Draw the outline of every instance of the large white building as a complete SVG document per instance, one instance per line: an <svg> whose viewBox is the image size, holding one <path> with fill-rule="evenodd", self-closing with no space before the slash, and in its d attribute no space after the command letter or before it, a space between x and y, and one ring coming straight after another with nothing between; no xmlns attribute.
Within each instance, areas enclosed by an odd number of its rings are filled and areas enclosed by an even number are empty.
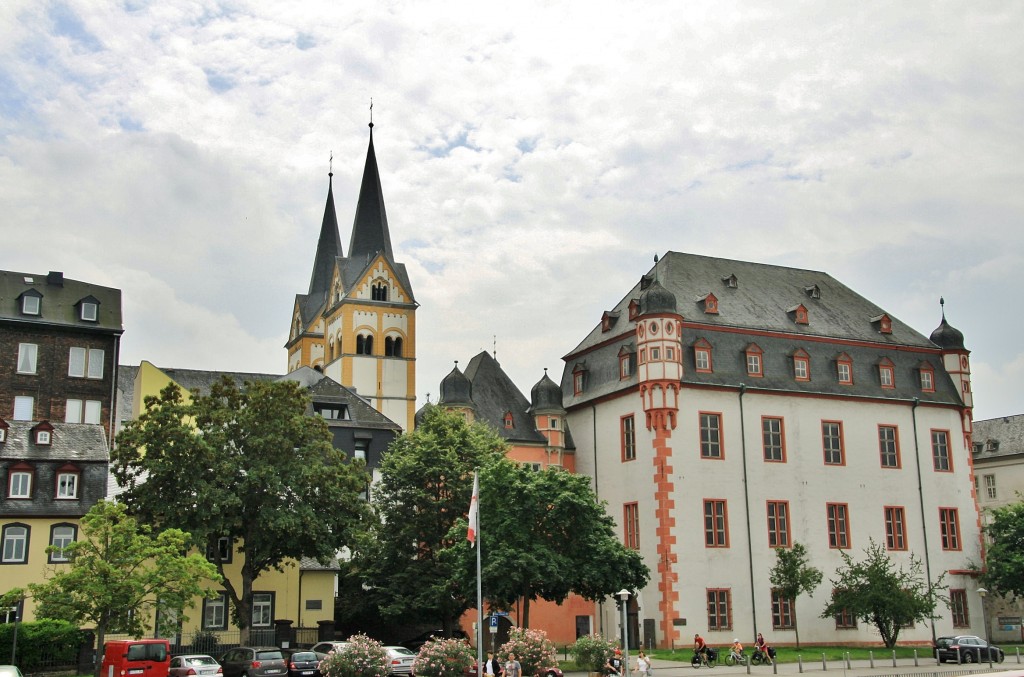
<svg viewBox="0 0 1024 677"><path fill-rule="evenodd" d="M750 642L759 630L776 643L792 642L797 614L801 643L878 642L877 632L850 618L818 618L829 598L843 548L858 560L871 539L886 546L897 565L919 556L932 582L944 574L954 609L939 608L940 618L902 631L901 641L929 642L936 635L982 630L981 608L970 566L980 562L980 526L972 475L970 362L962 334L945 321L927 338L823 272L669 252L608 312L566 359L561 388L575 442L577 471L592 475L599 495L617 519L626 543L639 549L652 572L651 582L629 603L630 644L689 646L696 631L716 645L738 637ZM805 545L825 579L812 596L800 596L795 606L773 594L768 575L776 560L774 549L797 542ZM611 636L619 621L614 604L605 603L599 625Z"/></svg>

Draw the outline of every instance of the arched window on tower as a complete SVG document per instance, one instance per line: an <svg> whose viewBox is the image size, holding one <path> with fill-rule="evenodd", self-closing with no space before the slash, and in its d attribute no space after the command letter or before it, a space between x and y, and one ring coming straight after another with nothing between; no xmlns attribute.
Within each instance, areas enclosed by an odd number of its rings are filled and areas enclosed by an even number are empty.
<svg viewBox="0 0 1024 677"><path fill-rule="evenodd" d="M386 301L388 300L388 286L383 282L374 282L371 288L371 300Z"/></svg>
<svg viewBox="0 0 1024 677"><path fill-rule="evenodd" d="M365 355L373 355L373 339L372 335L366 335L360 334L356 340L356 354Z"/></svg>
<svg viewBox="0 0 1024 677"><path fill-rule="evenodd" d="M385 340L385 356L392 357L402 357L402 337L394 337L388 336Z"/></svg>

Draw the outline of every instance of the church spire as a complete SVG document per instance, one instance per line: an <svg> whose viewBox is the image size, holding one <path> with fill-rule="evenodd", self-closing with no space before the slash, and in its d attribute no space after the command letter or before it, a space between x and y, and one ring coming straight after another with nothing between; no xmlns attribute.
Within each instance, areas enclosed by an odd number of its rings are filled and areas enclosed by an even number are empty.
<svg viewBox="0 0 1024 677"><path fill-rule="evenodd" d="M331 281L335 258L342 256L342 248L333 195L333 171L329 175L329 188L308 293L309 297L321 297L326 299Z"/></svg>
<svg viewBox="0 0 1024 677"><path fill-rule="evenodd" d="M374 125L370 122L370 138L349 248L349 258L365 261L382 251L387 259L393 260L393 256L385 208L373 142L372 130Z"/></svg>

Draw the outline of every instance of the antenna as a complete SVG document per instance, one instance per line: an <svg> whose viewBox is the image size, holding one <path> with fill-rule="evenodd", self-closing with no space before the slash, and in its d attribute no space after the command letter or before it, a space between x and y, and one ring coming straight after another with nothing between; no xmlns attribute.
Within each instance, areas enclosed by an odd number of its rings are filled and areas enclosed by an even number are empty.
<svg viewBox="0 0 1024 677"><path fill-rule="evenodd" d="M329 176L332 177L333 175L333 150L330 151L329 166Z"/></svg>
<svg viewBox="0 0 1024 677"><path fill-rule="evenodd" d="M371 128L374 126L373 119L372 110L373 112L373 105L372 96L370 99L370 104L369 108L370 114L370 121L369 125Z"/></svg>
<svg viewBox="0 0 1024 677"><path fill-rule="evenodd" d="M496 335L493 335L492 338L493 341L492 354L495 360L496 360Z"/></svg>

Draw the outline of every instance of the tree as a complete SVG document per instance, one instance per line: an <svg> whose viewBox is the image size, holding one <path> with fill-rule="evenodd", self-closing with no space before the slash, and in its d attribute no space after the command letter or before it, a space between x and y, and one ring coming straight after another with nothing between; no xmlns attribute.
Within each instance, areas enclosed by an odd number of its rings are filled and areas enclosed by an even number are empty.
<svg viewBox="0 0 1024 677"><path fill-rule="evenodd" d="M215 568L199 554L183 554L188 548L189 534L177 529L165 529L154 535L148 525L138 523L123 504L100 501L82 518L80 538L62 549L49 545L47 552L62 551L70 563L51 574L45 583L29 585L32 595L37 602L37 617L62 620L77 624L92 624L95 628L98 646L102 648L106 632L118 632L141 636L145 631L143 625L144 611L156 612L157 619L177 623L190 600L204 593L201 583L207 579L217 582L220 578ZM101 650L97 655L97 671L102 655Z"/></svg>
<svg viewBox="0 0 1024 677"><path fill-rule="evenodd" d="M346 462L343 453L333 447L331 433L322 417L310 415L308 393L292 381L247 382L241 387L227 377L213 385L208 396L193 392L191 401L186 401L177 385L171 384L157 398L147 397L144 412L118 435L111 470L125 491L121 496L134 514L160 528L175 527L189 529L197 545L213 559L232 604L232 618L241 631L241 642L248 641L254 579L269 569L283 570L286 563L308 556L328 562L340 549L354 542L359 528L364 528L368 511L361 495L370 481L361 461ZM225 576L225 562L218 544L225 537L242 556L239 584Z"/></svg>
<svg viewBox="0 0 1024 677"><path fill-rule="evenodd" d="M615 524L593 492L589 478L556 469L536 471L508 459L482 469L480 483L480 534L482 553L482 584L486 598L498 607L507 609L521 599L521 627L529 628L530 601L541 599L561 603L571 592L592 600L602 599L623 588L636 590L645 586L649 578L649 571L638 552L625 546L615 532ZM459 569L464 587L475 586L475 554L463 540L454 553L460 561ZM455 528L465 534L465 520Z"/></svg>
<svg viewBox="0 0 1024 677"><path fill-rule="evenodd" d="M852 614L861 621L875 626L887 648L893 649L902 628L916 622L934 618L934 611L943 588L942 582L944 575L933 585L922 576L922 560L911 554L908 568L897 568L881 545L872 540L865 550L865 559L856 563L846 551L840 551L845 565L836 571L837 578L831 580L834 588L831 600L820 616L826 618L845 612Z"/></svg>
<svg viewBox="0 0 1024 677"><path fill-rule="evenodd" d="M475 598L458 585L454 562L441 557L442 552L456 543L465 544L466 534L452 531L453 524L467 513L471 500L474 469L495 463L503 457L506 445L491 427L480 423L468 424L461 415L434 406L428 408L415 430L404 434L393 441L379 468L381 480L374 487L372 502L380 520L355 554L354 565L359 567L382 615L387 619L440 622L446 634L454 628L462 612L473 605Z"/></svg>
<svg viewBox="0 0 1024 677"><path fill-rule="evenodd" d="M770 581L777 594L784 599L792 600L792 615L794 627L796 634L796 648L800 649L800 644L796 608L796 600L799 595L812 592L821 582L823 575L820 570L810 565L806 547L795 541L791 548L776 548L777 561L770 573Z"/></svg>
<svg viewBox="0 0 1024 677"><path fill-rule="evenodd" d="M991 520L984 530L991 540L986 554L984 571L981 577L981 582L995 593L1013 598L1024 597L1024 501L990 510Z"/></svg>

